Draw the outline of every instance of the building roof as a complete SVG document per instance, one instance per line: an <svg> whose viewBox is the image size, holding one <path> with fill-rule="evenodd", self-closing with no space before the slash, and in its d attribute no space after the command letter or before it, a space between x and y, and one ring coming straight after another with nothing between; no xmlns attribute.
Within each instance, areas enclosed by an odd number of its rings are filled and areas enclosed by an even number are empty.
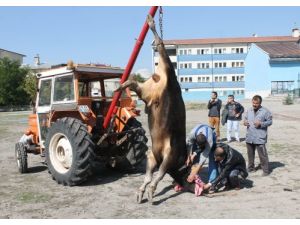
<svg viewBox="0 0 300 225"><path fill-rule="evenodd" d="M26 56L26 55L15 52L3 49L0 48L0 51L4 51L16 54L20 55L24 57Z"/></svg>
<svg viewBox="0 0 300 225"><path fill-rule="evenodd" d="M255 44L269 55L270 59L281 58L300 58L300 47L299 43L291 42L275 42L277 43L271 42L273 43L257 43Z"/></svg>
<svg viewBox="0 0 300 225"><path fill-rule="evenodd" d="M271 42L294 42L298 41L299 38L290 36L268 36L264 37L246 37L226 38L217 38L197 39L193 39L173 40L164 40L164 44L167 45L181 45L210 44L218 44L239 43L250 43Z"/></svg>

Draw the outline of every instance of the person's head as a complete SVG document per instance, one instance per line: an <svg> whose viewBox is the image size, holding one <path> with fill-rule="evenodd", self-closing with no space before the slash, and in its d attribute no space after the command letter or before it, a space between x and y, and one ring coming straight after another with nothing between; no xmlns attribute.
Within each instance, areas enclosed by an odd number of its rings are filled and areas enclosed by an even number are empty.
<svg viewBox="0 0 300 225"><path fill-rule="evenodd" d="M262 101L262 97L259 95L255 95L252 99L252 105L254 110L258 110L261 106Z"/></svg>
<svg viewBox="0 0 300 225"><path fill-rule="evenodd" d="M207 139L205 135L201 133L198 135L197 134L196 141L197 144L201 150L204 150L206 145Z"/></svg>
<svg viewBox="0 0 300 225"><path fill-rule="evenodd" d="M228 101L227 99L228 103L230 103L234 102L234 95L228 95Z"/></svg>
<svg viewBox="0 0 300 225"><path fill-rule="evenodd" d="M211 98L214 99L216 99L218 96L217 92L213 91L211 94Z"/></svg>
<svg viewBox="0 0 300 225"><path fill-rule="evenodd" d="M223 147L219 146L215 149L214 158L215 156L215 161L219 161L217 162L224 160L226 152L225 151Z"/></svg>

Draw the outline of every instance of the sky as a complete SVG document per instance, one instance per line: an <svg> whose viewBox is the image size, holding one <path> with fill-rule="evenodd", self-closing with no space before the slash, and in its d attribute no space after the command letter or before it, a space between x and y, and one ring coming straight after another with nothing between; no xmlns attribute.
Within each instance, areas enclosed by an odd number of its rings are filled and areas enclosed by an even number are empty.
<svg viewBox="0 0 300 225"><path fill-rule="evenodd" d="M64 63L71 59L76 63L94 63L109 64L113 66L125 67L135 44L135 40L139 35L150 7L141 6L135 7L108 7L104 6L92 7L65 7L61 6L55 7L10 7L0 6L0 48L20 53L25 55L24 64L33 64L34 55L39 54L43 63L55 64ZM164 6L163 11L163 31L164 39L184 39L230 37L244 37L251 36L255 33L259 36L279 36L291 35L291 30L295 27L300 28L300 6L284 7L261 7L212 7L196 6L188 7ZM132 72L138 72L146 70L152 71L152 60L151 43L153 39L153 34L149 31ZM158 11L155 18L158 31Z"/></svg>

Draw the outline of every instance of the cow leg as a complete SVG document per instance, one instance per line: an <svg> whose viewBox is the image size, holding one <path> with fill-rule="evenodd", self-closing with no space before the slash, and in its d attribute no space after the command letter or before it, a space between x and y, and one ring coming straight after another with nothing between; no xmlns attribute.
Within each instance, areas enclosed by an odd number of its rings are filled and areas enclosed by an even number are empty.
<svg viewBox="0 0 300 225"><path fill-rule="evenodd" d="M130 90L136 92L139 97L141 97L141 95L142 91L140 86L139 86L138 82L132 79L128 80L121 84L115 91L118 91L125 90L128 86Z"/></svg>
<svg viewBox="0 0 300 225"><path fill-rule="evenodd" d="M141 203L143 196L144 193L147 185L151 182L153 175L153 173L155 169L157 166L157 161L156 161L152 151L149 151L147 158L147 164L146 173L143 184L141 186L138 191L137 196L137 202L140 203Z"/></svg>
<svg viewBox="0 0 300 225"><path fill-rule="evenodd" d="M155 178L152 180L148 190L148 200L149 202L153 202L153 196L158 184L160 180L162 180L166 173L172 158L170 157L173 157L169 154L166 154L160 166L157 174ZM170 152L169 150L168 152Z"/></svg>
<svg viewBox="0 0 300 225"><path fill-rule="evenodd" d="M152 16L149 14L148 14L147 18L147 22L149 26L149 27L153 33L155 38L155 45L157 46L163 43L162 39L159 36L157 32L155 27L155 23Z"/></svg>

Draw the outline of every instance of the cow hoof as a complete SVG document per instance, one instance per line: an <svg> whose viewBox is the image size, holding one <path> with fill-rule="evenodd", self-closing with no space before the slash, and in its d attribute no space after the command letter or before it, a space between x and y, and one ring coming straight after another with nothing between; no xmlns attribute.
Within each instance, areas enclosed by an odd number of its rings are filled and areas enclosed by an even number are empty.
<svg viewBox="0 0 300 225"><path fill-rule="evenodd" d="M137 203L140 204L142 202L144 191L138 191L137 194L136 198L137 196Z"/></svg>

